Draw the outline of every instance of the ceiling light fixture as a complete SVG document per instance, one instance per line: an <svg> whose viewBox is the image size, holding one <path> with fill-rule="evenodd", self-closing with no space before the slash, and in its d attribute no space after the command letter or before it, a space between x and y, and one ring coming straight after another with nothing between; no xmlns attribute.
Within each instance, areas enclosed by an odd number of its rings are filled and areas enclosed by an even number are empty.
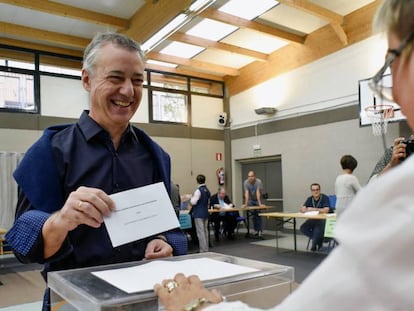
<svg viewBox="0 0 414 311"><path fill-rule="evenodd" d="M142 48L145 53L147 53L152 50L161 43L191 20L193 18L198 15L207 8L217 0L196 0L190 5L188 9L178 15L146 41L142 44Z"/></svg>
<svg viewBox="0 0 414 311"><path fill-rule="evenodd" d="M259 115L272 115L276 113L277 111L277 109L272 107L261 107L256 109L255 108L255 113Z"/></svg>

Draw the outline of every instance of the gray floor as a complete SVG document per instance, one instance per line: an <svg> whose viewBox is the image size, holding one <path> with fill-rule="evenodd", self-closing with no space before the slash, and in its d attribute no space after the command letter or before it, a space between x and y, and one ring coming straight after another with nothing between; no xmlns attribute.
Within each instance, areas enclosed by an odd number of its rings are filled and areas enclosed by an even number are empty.
<svg viewBox="0 0 414 311"><path fill-rule="evenodd" d="M228 240L224 237L218 242L211 242L210 251L235 256L268 262L291 266L295 268L295 282L300 283L327 257L328 251L314 252L306 251L307 238L301 235L297 235L297 251L293 251L293 235L286 233L280 234L278 239L279 251L276 250L276 241L274 232L265 232L263 240L254 239L245 237L245 231L241 230L236 236L236 240ZM20 271L25 271L39 269L40 265L35 264L25 265L21 264L11 255L0 256L0 275ZM41 302L33 302L35 303L22 304L5 308L0 308L0 311L37 311L41 309ZM198 252L198 247L189 240L189 253L194 253Z"/></svg>

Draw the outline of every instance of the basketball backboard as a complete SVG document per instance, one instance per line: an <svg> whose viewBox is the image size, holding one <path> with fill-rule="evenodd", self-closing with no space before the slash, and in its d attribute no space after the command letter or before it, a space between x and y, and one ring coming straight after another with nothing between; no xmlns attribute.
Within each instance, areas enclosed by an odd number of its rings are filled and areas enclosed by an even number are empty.
<svg viewBox="0 0 414 311"><path fill-rule="evenodd" d="M399 105L393 102L383 100L374 94L369 85L371 78L367 79L361 80L359 82L359 96L360 126L365 126L372 125L372 121L366 112L366 108L381 105L391 105L394 111L393 116L389 118L388 122L396 122L407 119L401 112ZM386 75L382 80L384 84L391 86L392 84L391 75Z"/></svg>

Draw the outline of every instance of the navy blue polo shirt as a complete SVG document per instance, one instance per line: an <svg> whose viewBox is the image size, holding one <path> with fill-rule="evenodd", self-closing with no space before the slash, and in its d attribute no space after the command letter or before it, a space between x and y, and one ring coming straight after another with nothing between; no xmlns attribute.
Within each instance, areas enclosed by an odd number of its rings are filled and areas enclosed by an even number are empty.
<svg viewBox="0 0 414 311"><path fill-rule="evenodd" d="M80 186L94 187L102 190L106 193L110 194L151 184L155 182L162 181L159 176L150 153L145 146L140 143L133 130L129 126L122 136L119 148L115 150L108 132L99 125L84 112L76 125L65 129L54 135L51 142L58 171L63 187L64 201L69 194Z"/></svg>

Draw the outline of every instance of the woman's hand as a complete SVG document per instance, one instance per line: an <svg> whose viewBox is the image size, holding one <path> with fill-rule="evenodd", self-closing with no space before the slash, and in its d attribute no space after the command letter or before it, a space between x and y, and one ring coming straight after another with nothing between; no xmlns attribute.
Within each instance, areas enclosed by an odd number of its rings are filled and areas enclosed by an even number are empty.
<svg viewBox="0 0 414 311"><path fill-rule="evenodd" d="M154 287L154 291L167 311L181 311L188 307L188 310L201 310L201 308L209 304L223 302L223 298L219 291L214 289L210 291L203 286L198 276L194 275L186 277L181 273L177 273L173 280L167 279L162 281L162 285L157 283ZM191 306L198 306L192 309Z"/></svg>

